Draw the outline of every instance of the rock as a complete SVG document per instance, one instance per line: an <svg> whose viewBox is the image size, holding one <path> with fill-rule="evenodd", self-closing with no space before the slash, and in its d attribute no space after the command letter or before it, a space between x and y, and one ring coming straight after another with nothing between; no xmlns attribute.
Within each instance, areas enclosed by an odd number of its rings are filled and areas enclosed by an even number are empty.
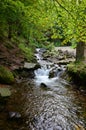
<svg viewBox="0 0 86 130"><path fill-rule="evenodd" d="M22 117L21 114L19 112L9 112L8 114L8 118L14 120L22 119L20 118Z"/></svg>
<svg viewBox="0 0 86 130"><path fill-rule="evenodd" d="M49 74L49 78L51 78L55 77L56 73L56 70L51 70Z"/></svg>
<svg viewBox="0 0 86 130"><path fill-rule="evenodd" d="M13 83L14 81L14 77L11 71L3 66L0 66L0 83L9 84Z"/></svg>
<svg viewBox="0 0 86 130"><path fill-rule="evenodd" d="M58 60L62 60L65 59L64 56L60 56L59 54L58 59Z"/></svg>
<svg viewBox="0 0 86 130"><path fill-rule="evenodd" d="M32 69L35 68L36 64L35 63L31 63L25 62L24 64L24 68L28 69Z"/></svg>
<svg viewBox="0 0 86 130"><path fill-rule="evenodd" d="M76 53L76 49L71 48L70 46L65 46L67 47L55 47L55 49L56 51L61 50L63 52L68 51L68 53L71 53L75 58Z"/></svg>
<svg viewBox="0 0 86 130"><path fill-rule="evenodd" d="M60 49L58 49L58 51L61 55L62 52L63 55L63 51Z"/></svg>
<svg viewBox="0 0 86 130"><path fill-rule="evenodd" d="M67 65L68 64L71 62L74 62L75 60L75 50L69 47L57 47L54 52L51 52L47 51L47 52L43 54L44 59L49 60L49 61L54 63L57 64Z"/></svg>
<svg viewBox="0 0 86 130"><path fill-rule="evenodd" d="M46 49L45 48L41 48L39 51L39 52L44 53L46 52Z"/></svg>
<svg viewBox="0 0 86 130"><path fill-rule="evenodd" d="M11 96L11 92L9 88L0 88L0 93L1 97L7 97Z"/></svg>
<svg viewBox="0 0 86 130"><path fill-rule="evenodd" d="M62 67L58 67L58 71L62 71L63 70Z"/></svg>
<svg viewBox="0 0 86 130"><path fill-rule="evenodd" d="M41 66L37 63L38 64L34 63L30 63L26 62L24 64L24 69L28 69L28 70L32 69L36 69L40 67Z"/></svg>
<svg viewBox="0 0 86 130"><path fill-rule="evenodd" d="M14 72L17 73L18 73L20 79L21 78L34 78L35 74L34 76L34 70L40 68L40 65L37 63L31 63L25 62L24 67L19 69Z"/></svg>
<svg viewBox="0 0 86 130"><path fill-rule="evenodd" d="M11 92L9 88L8 87L10 86L6 85L2 84L4 85L0 84L0 111L3 111L5 107L8 100L8 96L9 98L11 96Z"/></svg>
<svg viewBox="0 0 86 130"><path fill-rule="evenodd" d="M40 87L45 88L47 88L47 85L45 83L41 83L40 86Z"/></svg>
<svg viewBox="0 0 86 130"><path fill-rule="evenodd" d="M70 58L70 59L61 60L56 62L58 64L62 65L66 65L70 63L70 62L74 62L76 60L74 58Z"/></svg>

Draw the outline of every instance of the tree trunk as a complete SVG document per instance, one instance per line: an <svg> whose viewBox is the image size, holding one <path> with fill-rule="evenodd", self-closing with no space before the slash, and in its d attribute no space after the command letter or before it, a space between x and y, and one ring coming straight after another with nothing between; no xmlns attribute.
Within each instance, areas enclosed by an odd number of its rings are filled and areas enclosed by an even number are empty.
<svg viewBox="0 0 86 130"><path fill-rule="evenodd" d="M86 55L85 44L86 43L80 42L77 44L76 53L76 61L84 61L86 58L85 53Z"/></svg>
<svg viewBox="0 0 86 130"><path fill-rule="evenodd" d="M85 43L84 52L84 61L86 64L86 45Z"/></svg>
<svg viewBox="0 0 86 130"><path fill-rule="evenodd" d="M7 26L9 26L8 29L8 39L11 39L12 35L12 28L10 24Z"/></svg>

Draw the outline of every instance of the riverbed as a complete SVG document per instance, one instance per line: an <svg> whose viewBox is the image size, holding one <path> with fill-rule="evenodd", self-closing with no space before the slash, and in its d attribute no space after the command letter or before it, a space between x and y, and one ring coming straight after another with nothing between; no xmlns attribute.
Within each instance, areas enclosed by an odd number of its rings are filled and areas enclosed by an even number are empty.
<svg viewBox="0 0 86 130"><path fill-rule="evenodd" d="M2 107L2 109L0 109L0 130L85 130L86 128L86 96L82 91L78 90L78 86L75 87L59 76L58 71L55 72L57 73L55 77L51 78L48 77L52 64L50 64L47 60L47 62L42 60L42 57L40 57L40 53L37 53L38 58L38 62L44 64L41 68L36 70L34 73L35 73L35 77L33 79L29 78L28 79L27 81L22 81L10 87L12 94L5 102L0 104L0 107ZM20 117L13 117L12 119L12 115L9 114L14 112L20 114ZM62 71L64 71L65 66L62 66ZM57 70L58 70L58 66L55 66ZM42 82L44 86L41 85ZM47 68L46 66L47 63Z"/></svg>

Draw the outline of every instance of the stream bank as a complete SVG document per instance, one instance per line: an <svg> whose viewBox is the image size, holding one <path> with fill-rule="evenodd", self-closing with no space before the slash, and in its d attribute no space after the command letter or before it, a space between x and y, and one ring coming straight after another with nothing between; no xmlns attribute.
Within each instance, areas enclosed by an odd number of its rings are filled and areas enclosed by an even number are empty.
<svg viewBox="0 0 86 130"><path fill-rule="evenodd" d="M4 102L0 103L0 108L2 107L2 109L0 109L0 128L2 130L28 130L78 130L85 130L86 126L86 95L84 95L67 82L67 81L60 77L60 73L58 72L63 72L64 70L64 66L62 65L55 66L55 63L52 63L48 61L43 60L41 51L39 49L36 55L38 59L38 62L42 65L41 68L36 69L34 73L35 73L35 77L33 78L28 78L28 80L19 82L18 83L13 85L10 89L12 93L10 97L5 100ZM53 77L49 77L49 73L53 68L54 66L56 73ZM45 88L44 86L40 86L41 84L42 83L46 84ZM61 71L58 70L61 68Z"/></svg>
<svg viewBox="0 0 86 130"><path fill-rule="evenodd" d="M83 95L80 91L76 89L71 85L63 78L61 78L61 73L63 73L65 69L65 66L60 64L61 65L56 65L56 64L47 60L44 60L42 56L43 50L41 52L38 48L38 50L36 54L38 62L39 63L41 67L35 70L34 73L34 77L30 78L31 77L27 77L27 80L20 79L19 81L11 86L8 86L11 91L11 95L2 102L0 102L0 113L0 126L1 130L29 130L80 130L85 130L86 126L86 95ZM54 70L54 75L49 77L49 73L53 70ZM46 86L43 85L45 84Z"/></svg>
<svg viewBox="0 0 86 130"><path fill-rule="evenodd" d="M71 77L71 81L72 81L79 86L80 89L80 87L83 88L86 92L86 64L85 64L81 62L77 63L79 62L74 62L76 63L72 63L68 65L67 66L67 71L70 77Z"/></svg>

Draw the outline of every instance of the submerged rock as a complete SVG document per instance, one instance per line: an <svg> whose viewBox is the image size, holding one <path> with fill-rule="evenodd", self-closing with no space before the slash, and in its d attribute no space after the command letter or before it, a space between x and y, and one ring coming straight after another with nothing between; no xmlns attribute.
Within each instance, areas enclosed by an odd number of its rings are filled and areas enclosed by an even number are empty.
<svg viewBox="0 0 86 130"><path fill-rule="evenodd" d="M40 86L40 87L45 88L47 88L47 85L45 83L41 83Z"/></svg>
<svg viewBox="0 0 86 130"><path fill-rule="evenodd" d="M8 114L8 118L11 119L15 120L20 119L21 119L22 116L21 115L19 112L9 112Z"/></svg>
<svg viewBox="0 0 86 130"><path fill-rule="evenodd" d="M49 74L49 78L51 78L55 77L56 73L56 70L51 70Z"/></svg>

